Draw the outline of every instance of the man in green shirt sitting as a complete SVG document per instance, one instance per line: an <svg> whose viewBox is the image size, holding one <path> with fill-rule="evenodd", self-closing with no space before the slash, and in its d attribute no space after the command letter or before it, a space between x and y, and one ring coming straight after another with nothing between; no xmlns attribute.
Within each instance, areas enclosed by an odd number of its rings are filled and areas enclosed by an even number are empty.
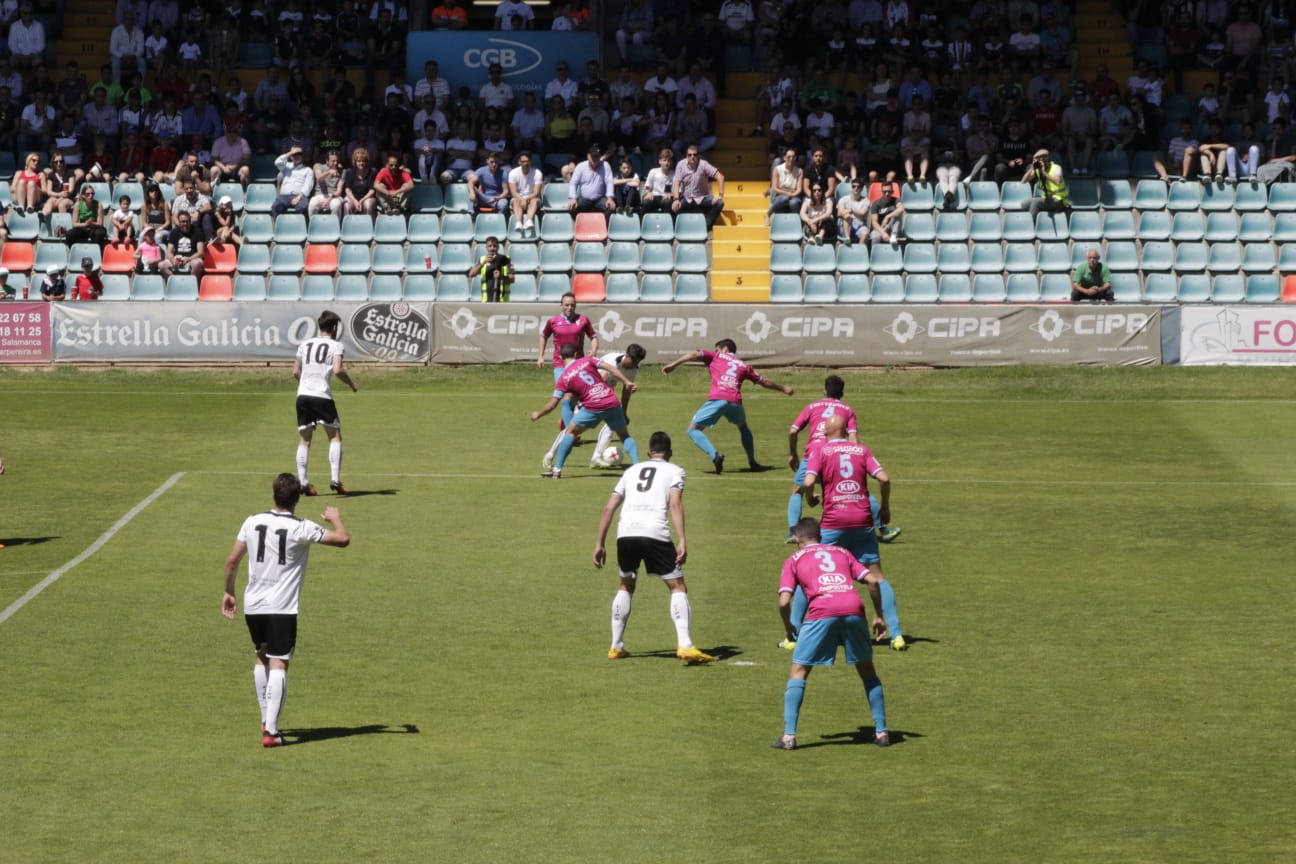
<svg viewBox="0 0 1296 864"><path fill-rule="evenodd" d="M1091 301L1116 302L1112 286L1112 275L1110 269L1102 262L1097 248L1090 248L1087 252L1087 261L1076 268L1072 274L1072 283L1071 302Z"/></svg>

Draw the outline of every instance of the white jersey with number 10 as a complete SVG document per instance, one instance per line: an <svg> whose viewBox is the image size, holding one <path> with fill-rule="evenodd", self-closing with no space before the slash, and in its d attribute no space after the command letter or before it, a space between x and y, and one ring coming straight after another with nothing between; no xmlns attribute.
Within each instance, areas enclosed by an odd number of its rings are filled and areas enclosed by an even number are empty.
<svg viewBox="0 0 1296 864"><path fill-rule="evenodd" d="M297 395L331 399L331 379L333 372L334 357L342 357L344 350L343 343L325 336L321 336L306 341L300 345L297 351L297 359L301 365L301 373Z"/></svg>

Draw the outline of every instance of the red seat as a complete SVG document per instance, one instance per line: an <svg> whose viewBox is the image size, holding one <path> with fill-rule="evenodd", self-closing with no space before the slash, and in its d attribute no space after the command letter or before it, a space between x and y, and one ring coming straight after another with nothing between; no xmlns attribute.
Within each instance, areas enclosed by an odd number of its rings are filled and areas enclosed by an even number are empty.
<svg viewBox="0 0 1296 864"><path fill-rule="evenodd" d="M575 240L582 242L604 242L607 238L607 218L601 213L593 212L577 213L574 225Z"/></svg>
<svg viewBox="0 0 1296 864"><path fill-rule="evenodd" d="M102 272L107 273L131 273L135 267L135 262L136 247L132 244L109 243L104 247L102 255Z"/></svg>
<svg viewBox="0 0 1296 864"><path fill-rule="evenodd" d="M27 272L33 269L35 261L34 243L20 241L9 241L4 244L3 249L0 253L0 265L12 272Z"/></svg>
<svg viewBox="0 0 1296 864"><path fill-rule="evenodd" d="M199 286L199 300L206 301L228 301L232 299L233 285L231 277L227 275L204 275Z"/></svg>
<svg viewBox="0 0 1296 864"><path fill-rule="evenodd" d="M310 244L306 247L304 271L309 274L325 274L332 275L336 273L338 268L338 249L334 244Z"/></svg>
<svg viewBox="0 0 1296 864"><path fill-rule="evenodd" d="M237 257L238 249L234 244L212 243L207 245L204 254L204 268L206 273L221 274L234 273L237 268Z"/></svg>
<svg viewBox="0 0 1296 864"><path fill-rule="evenodd" d="M606 288L603 274L597 273L577 273L572 280L572 290L578 302L603 302L606 298Z"/></svg>
<svg viewBox="0 0 1296 864"><path fill-rule="evenodd" d="M1285 276L1282 288L1281 301L1289 303L1296 303L1296 274Z"/></svg>

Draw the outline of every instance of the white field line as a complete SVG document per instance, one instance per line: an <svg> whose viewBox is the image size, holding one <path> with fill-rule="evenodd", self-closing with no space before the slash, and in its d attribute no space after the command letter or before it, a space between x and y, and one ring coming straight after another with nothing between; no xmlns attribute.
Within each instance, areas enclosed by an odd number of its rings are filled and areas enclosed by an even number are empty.
<svg viewBox="0 0 1296 864"><path fill-rule="evenodd" d="M185 472L177 472L153 492L130 510L85 550L67 563L50 573L32 588L0 613L0 624L4 623L24 606L69 571L98 551L128 524L137 515L185 476Z"/></svg>

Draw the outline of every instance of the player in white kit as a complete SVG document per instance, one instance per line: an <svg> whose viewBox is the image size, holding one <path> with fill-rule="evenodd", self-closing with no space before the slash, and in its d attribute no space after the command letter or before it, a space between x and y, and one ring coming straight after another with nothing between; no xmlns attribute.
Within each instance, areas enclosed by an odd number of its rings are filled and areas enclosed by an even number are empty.
<svg viewBox="0 0 1296 864"><path fill-rule="evenodd" d="M325 310L318 319L320 335L304 342L298 347L293 369L294 377L299 381L296 404L299 441L296 453L297 472L303 495L314 496L317 492L308 479L309 452L315 425L323 426L329 441L330 489L340 495L346 495L347 491L341 481L342 439L338 415L331 391L331 378L335 376L355 392L358 388L346 371L343 364L344 345L337 339L341 323L338 314Z"/></svg>
<svg viewBox="0 0 1296 864"><path fill-rule="evenodd" d="M233 621L239 605L234 592L236 576L241 560L248 556L248 581L244 595L244 616L256 653L254 682L261 713L263 747L276 747L285 744L277 726L286 696L286 672L295 646L300 595L311 543L340 547L349 545L350 537L336 507L327 507L321 517L331 527L327 528L293 515L302 489L293 473L280 473L273 482L274 508L248 517L243 523L225 565L222 615Z"/></svg>

